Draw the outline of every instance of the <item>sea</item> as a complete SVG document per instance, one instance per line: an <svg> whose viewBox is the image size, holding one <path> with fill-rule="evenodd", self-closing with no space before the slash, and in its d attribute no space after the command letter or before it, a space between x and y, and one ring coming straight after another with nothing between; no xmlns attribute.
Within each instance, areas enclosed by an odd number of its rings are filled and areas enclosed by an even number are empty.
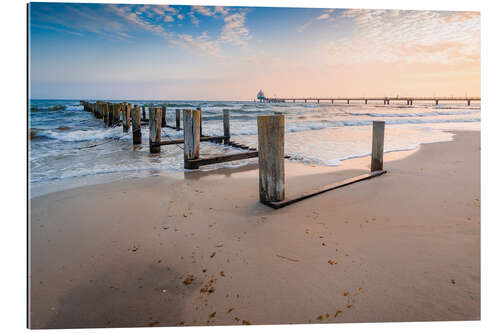
<svg viewBox="0 0 500 333"><path fill-rule="evenodd" d="M262 103L251 101L190 101L126 100L129 104L167 106L167 124L175 127L175 109L202 108L203 135L223 135L222 110L231 109L231 140L252 147L257 147L257 116L278 113L285 115L285 152L294 163L312 164L335 168L345 160L369 155L371 151L371 133L373 121L382 120L386 122L384 152L412 150L424 143L443 142L453 140L452 130L480 130L481 102L471 102L470 107L464 102L447 102L437 105L433 102L416 102L412 105L406 105L406 100L385 105L381 102L346 102ZM31 197L62 189L134 177L147 177L170 171L174 173L193 172L183 169L183 145L162 146L160 154L149 154L149 130L147 125L142 127L142 145L133 146L131 132L124 133L122 126L105 127L102 119L96 119L92 113L84 111L78 100L47 100L31 99L29 105L28 125L33 135L29 142L29 181ZM203 141L200 150L201 157L240 152L240 149ZM201 167L199 172L221 168L233 168L258 163L256 158ZM183 138L183 132L165 127L161 133L165 140Z"/></svg>

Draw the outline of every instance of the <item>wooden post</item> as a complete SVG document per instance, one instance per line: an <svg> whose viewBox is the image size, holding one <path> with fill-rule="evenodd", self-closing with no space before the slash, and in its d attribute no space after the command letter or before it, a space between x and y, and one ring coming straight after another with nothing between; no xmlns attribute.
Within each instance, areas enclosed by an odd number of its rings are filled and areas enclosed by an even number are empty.
<svg viewBox="0 0 500 333"><path fill-rule="evenodd" d="M261 202L274 202L284 200L285 196L285 191L284 187L285 183L284 172L284 115L271 115L267 116L258 116L258 143L259 165L259 196Z"/></svg>
<svg viewBox="0 0 500 333"><path fill-rule="evenodd" d="M197 107L196 110L200 111L200 119L199 124L200 132L200 136L202 136L203 135L202 130L202 114L201 107Z"/></svg>
<svg viewBox="0 0 500 333"><path fill-rule="evenodd" d="M176 109L176 130L179 131L180 131L180 121L181 113L181 109Z"/></svg>
<svg viewBox="0 0 500 333"><path fill-rule="evenodd" d="M113 126L114 120L114 105L115 104L111 103L109 105L108 123L108 127L109 127Z"/></svg>
<svg viewBox="0 0 500 333"><path fill-rule="evenodd" d="M384 143L385 121L373 121L372 138L372 150L371 167L371 171L379 171L383 170L383 165Z"/></svg>
<svg viewBox="0 0 500 333"><path fill-rule="evenodd" d="M164 104L161 108L162 110L161 127L163 128L167 126L166 119L166 107Z"/></svg>
<svg viewBox="0 0 500 333"><path fill-rule="evenodd" d="M131 104L124 104L123 106L122 121L123 127L123 131L124 133L128 133L130 125L130 118L131 108Z"/></svg>
<svg viewBox="0 0 500 333"><path fill-rule="evenodd" d="M104 103L103 106L103 121L105 126L108 126L109 122L109 116L108 103Z"/></svg>
<svg viewBox="0 0 500 333"><path fill-rule="evenodd" d="M224 109L223 112L223 121L224 135L226 138L224 139L224 143L225 145L229 144L230 138L230 110Z"/></svg>
<svg viewBox="0 0 500 333"><path fill-rule="evenodd" d="M141 119L146 120L146 106L144 105L142 105L142 116L143 118Z"/></svg>
<svg viewBox="0 0 500 333"><path fill-rule="evenodd" d="M190 159L195 159L199 158L200 143L201 129L200 123L201 117L201 110L187 110L189 109L183 111L184 140L184 168L192 168L185 162Z"/></svg>
<svg viewBox="0 0 500 333"><path fill-rule="evenodd" d="M115 126L119 124L121 111L121 105L116 103L114 104L113 105L113 121L112 125Z"/></svg>
<svg viewBox="0 0 500 333"><path fill-rule="evenodd" d="M140 144L142 143L141 124L141 115L140 108L138 105L134 105L134 107L131 112L132 120L133 145L134 144Z"/></svg>
<svg viewBox="0 0 500 333"><path fill-rule="evenodd" d="M159 153L161 149L160 143L161 139L161 108L157 108L149 107L149 127L150 131L149 136L149 141L150 153Z"/></svg>
<svg viewBox="0 0 500 333"><path fill-rule="evenodd" d="M467 106L470 106L471 102L470 100L467 100Z"/></svg>
<svg viewBox="0 0 500 333"><path fill-rule="evenodd" d="M96 108L97 110L96 117L97 119L101 119L103 118L102 111L102 104L101 102L97 102Z"/></svg>

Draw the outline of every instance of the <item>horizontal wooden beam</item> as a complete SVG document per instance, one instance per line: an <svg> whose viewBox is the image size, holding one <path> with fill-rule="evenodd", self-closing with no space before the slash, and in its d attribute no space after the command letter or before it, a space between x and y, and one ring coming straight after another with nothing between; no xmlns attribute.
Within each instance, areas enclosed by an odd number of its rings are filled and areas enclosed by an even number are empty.
<svg viewBox="0 0 500 333"><path fill-rule="evenodd" d="M185 167L188 169L198 169L199 166L214 164L233 161L245 159L258 157L258 151L251 151L253 152L248 152L232 154L224 155L219 155L206 158L193 159L189 160L185 160Z"/></svg>
<svg viewBox="0 0 500 333"><path fill-rule="evenodd" d="M320 194L352 184L379 176L386 173L385 169L380 171L376 171L358 176L351 178L329 185L323 186L313 190L302 193L304 194L299 195L277 202L265 202L264 204L272 208L277 209L282 208L289 205L303 200Z"/></svg>
<svg viewBox="0 0 500 333"><path fill-rule="evenodd" d="M227 138L228 137L222 136L204 136L200 138L200 141L221 141ZM164 145L180 144L184 143L184 139L177 139L175 140L168 140L162 141L158 144L161 145L159 146Z"/></svg>

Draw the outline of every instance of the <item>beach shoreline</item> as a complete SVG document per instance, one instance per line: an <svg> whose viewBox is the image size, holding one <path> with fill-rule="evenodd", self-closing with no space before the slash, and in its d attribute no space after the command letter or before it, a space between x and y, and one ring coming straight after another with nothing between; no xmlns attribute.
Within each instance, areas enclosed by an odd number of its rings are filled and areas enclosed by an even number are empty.
<svg viewBox="0 0 500 333"><path fill-rule="evenodd" d="M323 194L276 211L258 202L258 170L255 165L187 173L159 173L155 176L85 186L32 197L30 201L30 327L41 328L265 324L345 322L480 320L480 131L456 131L453 141L420 145L416 150L384 154L386 175ZM286 162L286 195L292 195L364 173L370 165L369 156L345 161L338 167L323 167Z"/></svg>

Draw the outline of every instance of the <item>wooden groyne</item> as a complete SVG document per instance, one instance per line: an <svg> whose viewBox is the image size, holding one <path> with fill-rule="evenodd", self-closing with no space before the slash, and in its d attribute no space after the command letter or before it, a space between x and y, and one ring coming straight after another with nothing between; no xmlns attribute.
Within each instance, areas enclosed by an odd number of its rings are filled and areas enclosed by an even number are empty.
<svg viewBox="0 0 500 333"><path fill-rule="evenodd" d="M472 101L480 101L481 97L413 97L409 96L403 97L398 96L394 97L389 97L384 97L284 97L264 98L260 101L271 103L300 102L304 101L304 103L313 102L320 103L321 101L326 102L331 102L332 105L337 101L345 101L346 104L350 104L351 101L361 101L367 104L371 101L374 102L382 102L386 105L389 105L391 101L406 101L406 105L413 105L413 101L421 101L434 102L436 106L441 101L455 101L453 102L461 101L466 102L469 107Z"/></svg>
<svg viewBox="0 0 500 333"><path fill-rule="evenodd" d="M167 110L166 106L148 105L148 120L145 116L146 106L142 105L142 119L140 106L127 103L112 103L101 101L92 102L80 101L85 111L92 112L98 119L102 118L105 126L117 126L122 125L125 133L129 132L130 122L132 126L133 145L142 144L141 125L147 122L150 131L149 140L149 150L151 154L160 154L162 145L183 144L185 169L197 169L201 166L253 158L259 158L259 201L275 210L317 195L358 182L376 177L386 173L383 169L383 162L385 121L373 121L372 144L372 156L370 172L365 174L289 197L285 197L285 166L284 161L288 156L284 155L285 129L285 118L283 114L266 115L257 117L258 134L258 150L230 140L230 110L223 109L223 136L202 136L202 108L182 110L184 138L175 140L161 140L162 128L170 128L180 131L181 109L175 109L176 119L175 126L168 126L166 116ZM206 141L218 143L246 150L245 152L218 155L205 158L200 157L200 144Z"/></svg>

